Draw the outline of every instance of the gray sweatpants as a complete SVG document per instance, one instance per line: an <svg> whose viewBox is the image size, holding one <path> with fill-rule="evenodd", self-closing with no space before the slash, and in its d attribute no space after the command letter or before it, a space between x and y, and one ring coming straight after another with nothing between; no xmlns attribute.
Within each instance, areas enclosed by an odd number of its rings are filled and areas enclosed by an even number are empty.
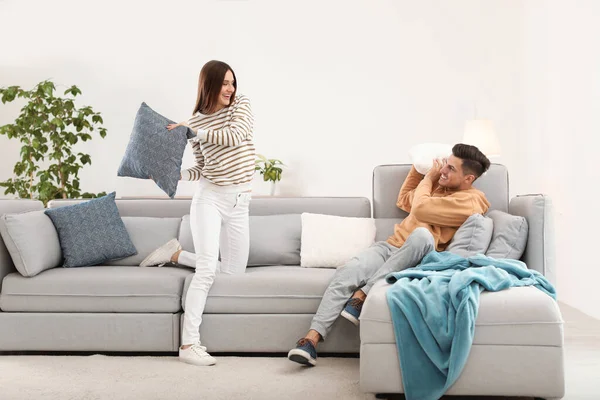
<svg viewBox="0 0 600 400"><path fill-rule="evenodd" d="M331 327L340 314L351 295L359 288L367 294L373 285L388 274L413 267L419 264L424 256L435 249L434 238L426 228L419 227L411 233L402 247L398 248L384 241L377 242L352 259L344 266L337 270L324 294L319 307L312 321L310 329L316 330L325 339Z"/></svg>

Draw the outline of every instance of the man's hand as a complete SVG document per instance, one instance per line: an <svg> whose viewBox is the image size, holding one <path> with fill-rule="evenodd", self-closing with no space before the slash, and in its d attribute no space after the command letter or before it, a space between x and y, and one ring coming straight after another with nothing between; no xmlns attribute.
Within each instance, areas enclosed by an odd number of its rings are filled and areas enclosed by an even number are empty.
<svg viewBox="0 0 600 400"><path fill-rule="evenodd" d="M441 170L444 166L446 160L442 160L434 159L432 168L428 171L425 177L431 180L433 184L437 183L441 175Z"/></svg>

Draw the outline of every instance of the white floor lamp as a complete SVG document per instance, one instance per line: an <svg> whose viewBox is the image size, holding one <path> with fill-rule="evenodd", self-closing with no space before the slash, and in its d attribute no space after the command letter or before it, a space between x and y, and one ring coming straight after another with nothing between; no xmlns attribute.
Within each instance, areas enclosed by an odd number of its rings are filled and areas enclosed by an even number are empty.
<svg viewBox="0 0 600 400"><path fill-rule="evenodd" d="M489 158L491 162L499 162L501 151L501 147L493 125L492 121L488 119L474 119L466 122L462 143L469 144L475 146Z"/></svg>

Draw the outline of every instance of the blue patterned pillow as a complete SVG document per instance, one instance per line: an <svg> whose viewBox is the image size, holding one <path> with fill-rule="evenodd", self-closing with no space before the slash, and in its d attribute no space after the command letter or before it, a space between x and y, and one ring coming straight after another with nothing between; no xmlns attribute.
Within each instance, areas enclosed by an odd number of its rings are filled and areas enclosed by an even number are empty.
<svg viewBox="0 0 600 400"><path fill-rule="evenodd" d="M80 267L100 264L106 261L136 255L137 251L131 240L118 211L115 201L115 192L105 196L78 204L45 210L45 213L49 216L57 230L64 259L63 267Z"/></svg>
<svg viewBox="0 0 600 400"><path fill-rule="evenodd" d="M174 198L180 177L183 154L188 140L194 136L193 132L185 127L178 127L171 131L167 130L166 126L174 122L155 112L146 103L142 103L136 116L130 140L118 171L118 176L146 179L152 178L157 184L169 197Z"/></svg>

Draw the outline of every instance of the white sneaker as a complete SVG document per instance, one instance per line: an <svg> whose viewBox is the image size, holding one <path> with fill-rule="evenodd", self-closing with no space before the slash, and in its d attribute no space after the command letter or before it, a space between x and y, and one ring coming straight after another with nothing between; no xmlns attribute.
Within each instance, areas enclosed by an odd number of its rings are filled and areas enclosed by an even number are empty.
<svg viewBox="0 0 600 400"><path fill-rule="evenodd" d="M185 349L179 348L179 360L186 363L199 366L210 366L216 364L216 359L209 354L206 350L206 347L200 345L200 342Z"/></svg>
<svg viewBox="0 0 600 400"><path fill-rule="evenodd" d="M149 255L140 263L140 267L161 266L171 261L171 257L172 257L174 253L182 249L180 244L177 239L173 239L168 242L157 249Z"/></svg>

